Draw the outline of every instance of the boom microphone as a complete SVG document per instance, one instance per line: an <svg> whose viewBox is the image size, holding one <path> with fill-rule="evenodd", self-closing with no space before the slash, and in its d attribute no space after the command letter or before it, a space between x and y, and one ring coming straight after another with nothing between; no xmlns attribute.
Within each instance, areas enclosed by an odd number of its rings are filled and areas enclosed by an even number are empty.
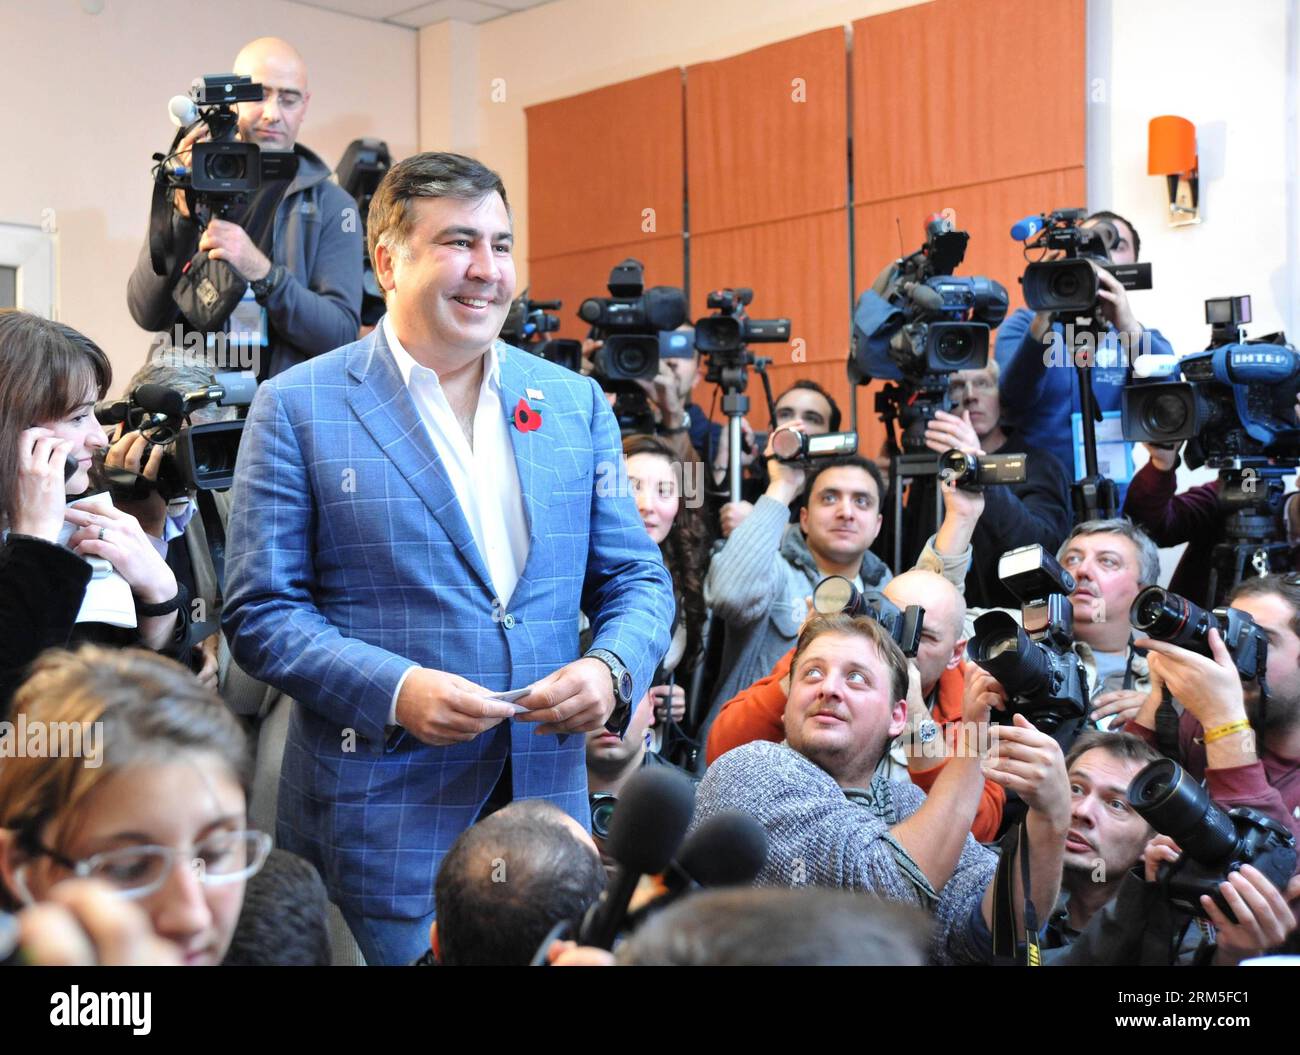
<svg viewBox="0 0 1300 1055"><path fill-rule="evenodd" d="M182 415L185 409L185 399L182 393L165 385L145 384L135 389L132 397L135 403L147 412L175 417Z"/></svg>
<svg viewBox="0 0 1300 1055"><path fill-rule="evenodd" d="M168 104L169 117L174 125L183 128L187 128L199 119L199 112L194 103L188 95L177 95L172 97Z"/></svg>
<svg viewBox="0 0 1300 1055"><path fill-rule="evenodd" d="M695 786L685 775L669 769L642 769L630 779L620 795L604 850L618 865L610 884L582 921L577 938L578 944L610 950L613 946L641 875L657 874L667 869L689 826L694 810Z"/></svg>

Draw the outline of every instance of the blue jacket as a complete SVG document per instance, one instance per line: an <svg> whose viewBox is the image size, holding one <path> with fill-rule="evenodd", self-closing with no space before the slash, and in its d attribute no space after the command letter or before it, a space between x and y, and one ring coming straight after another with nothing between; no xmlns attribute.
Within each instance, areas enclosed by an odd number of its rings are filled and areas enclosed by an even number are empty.
<svg viewBox="0 0 1300 1055"><path fill-rule="evenodd" d="M1033 340L1028 331L1034 314L1023 307L1010 314L997 330L995 356L1000 368L1000 393L1002 416L1017 430L1024 450L1046 449L1060 461L1071 480L1077 479L1071 415L1081 409L1078 375L1073 363L1055 362L1048 367L1049 345ZM1129 371L1121 356L1116 332L1110 329L1104 337L1097 355L1099 364L1111 362L1116 365L1095 365L1091 371L1095 400L1103 412L1120 410L1122 393ZM1152 354L1174 354L1168 342L1157 330L1149 330ZM1121 506L1127 486L1121 486L1119 499ZM1052 325L1058 336L1063 333L1059 323Z"/></svg>
<svg viewBox="0 0 1300 1055"><path fill-rule="evenodd" d="M459 503L379 327L364 339L292 368L262 385L250 410L234 481L223 626L241 668L295 698L281 777L278 822L279 845L314 861L336 903L372 917L415 918L430 913L438 865L457 835L475 821L510 756L514 798L547 798L588 826L584 735L537 736L531 723L504 722L468 743L434 748L385 723L399 678L413 664L458 674L496 691L524 687L578 657L579 609L592 621L594 647L611 650L629 667L639 699L668 646L674 606L670 579L629 495L610 494L609 481L620 479L621 445L616 421L594 381L499 343L502 404L508 415L525 396L543 419L535 432L510 428L531 537L527 562L505 613L493 605L495 592Z"/></svg>

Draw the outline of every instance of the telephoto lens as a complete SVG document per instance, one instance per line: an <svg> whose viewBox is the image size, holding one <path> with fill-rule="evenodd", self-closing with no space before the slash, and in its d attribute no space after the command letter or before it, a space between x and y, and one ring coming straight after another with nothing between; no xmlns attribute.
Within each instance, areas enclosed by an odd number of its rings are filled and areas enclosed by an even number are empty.
<svg viewBox="0 0 1300 1055"><path fill-rule="evenodd" d="M1130 616L1133 627L1150 637L1192 650L1208 654L1208 630L1217 624L1211 613L1180 596L1157 586L1149 586L1138 593L1131 607Z"/></svg>
<svg viewBox="0 0 1300 1055"><path fill-rule="evenodd" d="M842 612L852 616L863 615L865 606L863 595L850 580L843 576L833 575L821 579L813 590L813 609L821 615L834 615Z"/></svg>
<svg viewBox="0 0 1300 1055"><path fill-rule="evenodd" d="M1156 831L1175 840L1183 854L1175 863L1161 865L1156 878L1166 898L1175 906L1198 917L1208 918L1199 898L1209 895L1229 920L1237 919L1217 888L1233 872L1250 863L1279 889L1284 889L1295 869L1297 856L1294 836L1283 823L1249 807L1239 807L1226 812L1212 802L1207 791L1172 759L1154 761L1134 777L1127 791L1128 802Z"/></svg>

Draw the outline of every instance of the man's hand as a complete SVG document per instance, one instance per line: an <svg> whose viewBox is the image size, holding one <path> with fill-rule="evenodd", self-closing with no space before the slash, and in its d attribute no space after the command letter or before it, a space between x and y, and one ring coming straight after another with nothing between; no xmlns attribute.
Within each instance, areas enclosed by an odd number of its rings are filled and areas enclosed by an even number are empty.
<svg viewBox="0 0 1300 1055"><path fill-rule="evenodd" d="M962 714L963 721L969 725L987 724L992 708L1005 712L1006 694L1004 687L989 673L974 662L968 662L964 665L963 674L964 688Z"/></svg>
<svg viewBox="0 0 1300 1055"><path fill-rule="evenodd" d="M529 694L516 701L529 710L518 714L518 721L543 723L534 731L539 735L548 734L583 733L601 728L614 711L614 690L609 667L596 658L581 658L534 683Z"/></svg>
<svg viewBox="0 0 1300 1055"><path fill-rule="evenodd" d="M750 502L741 501L733 503L729 502L722 506L720 512L721 534L723 538L729 538L730 534L753 512L753 506Z"/></svg>
<svg viewBox="0 0 1300 1055"><path fill-rule="evenodd" d="M210 140L210 131L205 121L198 121L194 127L181 139L176 148L176 160L188 170L192 170L192 148L196 143ZM176 190L173 197L175 208L182 217L190 220L191 216L183 191Z"/></svg>
<svg viewBox="0 0 1300 1055"><path fill-rule="evenodd" d="M457 675L426 668L414 668L405 678L398 697L396 715L398 723L420 741L433 746L446 746L470 741L515 714L515 708L507 702L488 698L491 691Z"/></svg>
<svg viewBox="0 0 1300 1055"><path fill-rule="evenodd" d="M764 453L767 460L769 484L765 494L788 507L803 491L806 478L806 472L798 467L781 461L773 456L773 439L779 430L775 430L769 436ZM796 422L781 428L791 431L804 432L803 423Z"/></svg>
<svg viewBox="0 0 1300 1055"><path fill-rule="evenodd" d="M1145 881L1152 884L1157 880L1159 866L1164 863L1174 863L1181 855L1181 850L1177 843L1170 837L1163 835L1156 835L1144 847L1142 855Z"/></svg>
<svg viewBox="0 0 1300 1055"><path fill-rule="evenodd" d="M1145 692L1121 689L1104 693L1095 698L1090 718L1102 729L1119 729L1130 720L1136 718L1148 696ZM1111 719L1104 723L1102 719Z"/></svg>
<svg viewBox="0 0 1300 1055"><path fill-rule="evenodd" d="M1026 803L1032 813L1037 813L1063 835L1070 823L1071 797L1062 751L1054 739L1037 729L1020 713L1013 716L1014 724L994 726L990 729L992 748L984 770L987 776L1005 788L1016 792Z"/></svg>
<svg viewBox="0 0 1300 1055"><path fill-rule="evenodd" d="M1157 444L1143 443L1149 455L1149 460L1153 467L1163 472L1171 471L1175 466L1178 455L1178 449L1182 443L1174 445L1172 449Z"/></svg>
<svg viewBox="0 0 1300 1055"><path fill-rule="evenodd" d="M1149 669L1169 690L1173 697L1207 729L1245 718L1244 698L1239 673L1217 630L1212 628L1207 636L1213 657L1206 657L1163 641L1139 638L1134 645L1148 650Z"/></svg>
<svg viewBox="0 0 1300 1055"><path fill-rule="evenodd" d="M145 459L145 452L150 443L139 430L122 434L123 425L119 423L116 427L112 443L105 455L104 462L105 469L124 469L156 482L166 446L154 444ZM117 501L117 508L136 517L147 534L161 539L164 534L167 510L167 503L157 491L153 490L145 499L138 501Z"/></svg>
<svg viewBox="0 0 1300 1055"><path fill-rule="evenodd" d="M951 449L957 449L966 454L979 456L984 454L979 438L970 421L969 411L963 410L960 417L940 410L935 412L934 417L927 425L924 437L926 447L938 454L942 454Z"/></svg>
<svg viewBox="0 0 1300 1055"><path fill-rule="evenodd" d="M199 242L198 249L207 251L210 259L223 259L246 281L255 281L266 277L272 266L271 262L251 240L243 228L232 222L215 218L210 221Z"/></svg>
<svg viewBox="0 0 1300 1055"><path fill-rule="evenodd" d="M219 690L219 651L220 631L210 635L194 647L194 651L202 657L202 665L196 676L205 687L214 692Z"/></svg>
<svg viewBox="0 0 1300 1055"><path fill-rule="evenodd" d="M1121 282L1108 271L1093 263L1098 279L1098 302L1101 308L1102 314L1116 331L1129 334L1130 343L1130 353L1134 352L1143 329L1133 312L1127 296L1127 292Z"/></svg>
<svg viewBox="0 0 1300 1055"><path fill-rule="evenodd" d="M934 547L939 555L956 557L965 554L970 547L974 529L985 508L985 499L982 492L963 490L951 479L942 479L940 484L945 511L944 518L936 535Z"/></svg>
<svg viewBox="0 0 1300 1055"><path fill-rule="evenodd" d="M18 915L21 953L24 964L47 966L180 966L182 961L179 948L156 934L150 919L137 902L123 900L101 880L73 879L55 885L45 900L26 909Z"/></svg>
<svg viewBox="0 0 1300 1055"><path fill-rule="evenodd" d="M666 721L669 704L671 705L671 718L674 723L678 723L685 717L686 703L686 696L684 687L678 684L671 685L663 685L654 686L648 691L654 708L655 724Z"/></svg>
<svg viewBox="0 0 1300 1055"><path fill-rule="evenodd" d="M10 527L13 532L40 538L53 542L57 540L63 525L66 498L65 487L65 463L73 448L72 441L61 439L51 430L41 428L28 428L19 435L16 506L15 515Z"/></svg>
<svg viewBox="0 0 1300 1055"><path fill-rule="evenodd" d="M1214 963L1218 965L1236 965L1243 959L1262 954L1281 945L1300 923L1291 905L1300 895L1300 876L1292 876L1284 893L1252 865L1246 864L1219 885L1219 891L1238 922L1232 923L1209 895L1201 895L1200 904L1217 930Z"/></svg>
<svg viewBox="0 0 1300 1055"><path fill-rule="evenodd" d="M677 378L665 360L661 359L656 376L651 380L638 380L637 384L645 391L648 398L659 410L661 423L664 427L673 428L680 427L685 407L679 392Z"/></svg>

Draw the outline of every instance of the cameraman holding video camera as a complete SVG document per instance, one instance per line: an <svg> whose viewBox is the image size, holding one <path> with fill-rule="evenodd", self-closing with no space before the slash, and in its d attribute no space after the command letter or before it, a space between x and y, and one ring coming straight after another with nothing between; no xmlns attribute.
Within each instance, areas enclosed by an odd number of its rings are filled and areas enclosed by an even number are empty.
<svg viewBox="0 0 1300 1055"><path fill-rule="evenodd" d="M1053 454L1073 477L1078 477L1071 416L1081 412L1080 389L1073 355L1075 347L1053 312L1018 309L1007 317L998 330L995 354L1001 368L1000 390L1003 410L1011 424L1017 427L1026 450L1043 449ZM1131 360L1139 351L1173 355L1171 346L1158 331L1145 329L1134 313L1123 284L1102 267L1097 267L1097 304L1108 328L1099 340L1090 374L1096 406L1103 412L1118 411ZM1141 239L1131 223L1113 212L1101 211L1092 214L1080 225L1084 230L1107 224L1107 235L1114 232L1108 251L1110 264L1137 264ZM1052 368L1052 343L1071 352L1067 361ZM1044 261L1059 258L1059 251L1052 250L1044 255ZM1125 487L1121 485L1119 498L1122 503Z"/></svg>
<svg viewBox="0 0 1300 1055"><path fill-rule="evenodd" d="M165 274L156 274L148 237L128 285L128 303L133 319L146 330L163 331L175 326L170 343L180 344L185 335L205 328L183 314L173 294L197 251L228 265L248 286L237 312L240 340L265 351L254 361L259 380L275 375L292 365L355 340L358 331L362 290L362 235L353 198L330 180L330 170L317 155L296 142L310 99L304 62L292 45L275 38L259 38L242 48L233 70L263 87L263 101L238 102L238 139L297 160L292 178L264 178L243 204L234 204L200 228L182 191L175 192L165 232ZM202 119L185 134L173 152L182 167L190 168L193 146L210 138L208 123ZM234 329L228 320L220 320L209 327Z"/></svg>

